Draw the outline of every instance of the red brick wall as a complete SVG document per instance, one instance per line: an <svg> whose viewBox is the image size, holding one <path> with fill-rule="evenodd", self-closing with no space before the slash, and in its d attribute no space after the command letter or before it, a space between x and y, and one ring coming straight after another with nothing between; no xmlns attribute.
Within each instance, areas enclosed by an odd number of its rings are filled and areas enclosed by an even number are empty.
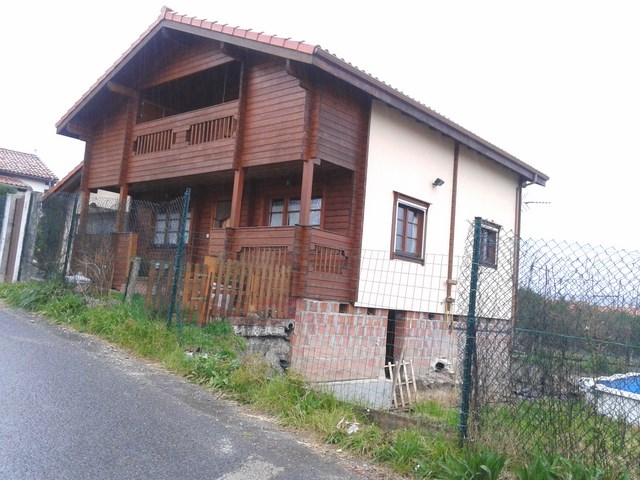
<svg viewBox="0 0 640 480"><path fill-rule="evenodd" d="M306 300L297 300L295 328L291 337L291 368L311 381L331 381L379 378L384 376L388 311L383 309L370 309L343 304L337 302ZM457 361L457 346L458 332L440 315L434 315L429 319L429 313L409 312L397 312L394 348L394 354L397 361L402 354L404 359L412 361L416 377L425 377L434 372L435 361L444 360L446 369L452 369Z"/></svg>
<svg viewBox="0 0 640 480"><path fill-rule="evenodd" d="M436 361L444 359L451 363L444 366L451 367L457 360L457 345L458 333L453 326L443 319L443 315L437 314L431 314L433 319L429 319L429 313L413 312L398 312L396 319L396 334L394 346L394 353L397 360L402 354L405 360L411 360L417 377L423 377L433 372Z"/></svg>
<svg viewBox="0 0 640 480"><path fill-rule="evenodd" d="M368 311L368 309L344 305L345 313L340 313L340 303L327 301L297 300L295 328L291 337L291 369L302 374L309 381L329 381L377 378L384 375L383 371L385 354L387 310Z"/></svg>

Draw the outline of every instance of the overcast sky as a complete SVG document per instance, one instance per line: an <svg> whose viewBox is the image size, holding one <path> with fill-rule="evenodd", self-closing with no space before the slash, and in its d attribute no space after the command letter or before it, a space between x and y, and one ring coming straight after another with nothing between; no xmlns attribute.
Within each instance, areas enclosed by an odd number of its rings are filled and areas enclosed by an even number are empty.
<svg viewBox="0 0 640 480"><path fill-rule="evenodd" d="M640 138L640 9L638 2L550 1L394 1L258 1L166 0L166 5L180 13L313 43L352 63L551 176L546 188L526 188L523 235L539 238L573 241L636 250L640 249L638 222L640 157L636 139ZM163 3L146 0L97 2L26 0L4 4L0 41L0 147L37 154L61 178L83 159L84 143L55 135L55 123L158 17Z"/></svg>

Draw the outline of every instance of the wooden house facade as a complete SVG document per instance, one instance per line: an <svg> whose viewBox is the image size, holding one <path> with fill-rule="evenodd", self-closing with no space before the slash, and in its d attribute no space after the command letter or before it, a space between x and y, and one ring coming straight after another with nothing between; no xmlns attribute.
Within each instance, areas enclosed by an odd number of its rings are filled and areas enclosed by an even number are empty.
<svg viewBox="0 0 640 480"><path fill-rule="evenodd" d="M466 165L488 164L486 176L509 195L506 227L519 228L518 198L524 185L532 183L543 185L549 177L406 96L316 46L184 16L164 7L159 18L58 122L57 132L86 142L84 163L73 175L85 197L99 189L118 193L121 199L163 201L178 197L190 187L188 262L195 264L225 260L269 258L289 268L287 305L277 316L296 319L301 334L307 324L325 323L326 315L373 315L383 336L393 309L411 310L409 306L368 300L362 294L369 280L360 278L362 248L378 248L377 239L386 244L388 262L409 261L424 267L429 244L442 244L443 254L454 257L453 232L461 218L454 221L457 194L472 206L488 196L456 193L459 167L463 182ZM416 154L425 144L445 161L436 160L445 172L447 199L436 213L437 196L423 193L407 183L418 178L410 162L423 162ZM143 251L161 256L174 241L157 241L173 222L168 218L155 218L154 233L126 247L129 253ZM417 228L427 232L427 222L437 221L442 241L420 234L415 252L405 245L417 239L398 231L399 214L415 215ZM394 157L382 153L388 144L406 138L396 155L406 150L407 169ZM387 203L391 213L375 204L377 198ZM402 178L395 182L385 172L393 171ZM384 347L370 356L384 358Z"/></svg>

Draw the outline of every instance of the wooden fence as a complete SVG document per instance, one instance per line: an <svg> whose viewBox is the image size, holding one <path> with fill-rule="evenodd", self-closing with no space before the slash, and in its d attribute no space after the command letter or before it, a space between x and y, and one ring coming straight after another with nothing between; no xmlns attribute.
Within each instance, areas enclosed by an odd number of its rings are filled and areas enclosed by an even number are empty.
<svg viewBox="0 0 640 480"><path fill-rule="evenodd" d="M185 320L203 325L216 317L241 317L253 315L264 318L287 318L289 314L288 310L291 279L291 265L281 261L280 251L262 251L258 262L255 257L248 260L231 260L221 261L213 257L207 257L202 264L187 264L182 289L182 309ZM166 311L173 274L173 266L169 264L158 264L156 268L150 269L146 297L146 307L158 313Z"/></svg>

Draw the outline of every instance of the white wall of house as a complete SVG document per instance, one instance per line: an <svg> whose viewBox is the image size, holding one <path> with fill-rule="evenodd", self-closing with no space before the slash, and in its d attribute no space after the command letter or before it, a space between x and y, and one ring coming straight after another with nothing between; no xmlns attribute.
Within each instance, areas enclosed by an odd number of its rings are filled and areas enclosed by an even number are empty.
<svg viewBox="0 0 640 480"><path fill-rule="evenodd" d="M42 193L49 189L49 182L36 179L28 177L24 177L17 175L11 175L17 178L24 183L30 186L33 191Z"/></svg>
<svg viewBox="0 0 640 480"><path fill-rule="evenodd" d="M445 312L447 269L450 231L454 157L454 141L384 104L374 101L370 125L363 235L363 257L357 304L363 306L440 313ZM469 223L476 215L490 220L511 231L514 226L518 175L463 147L459 148L458 187L454 252L454 280L457 275L457 258L463 254ZM390 259L394 201L394 191L429 203L426 222L425 257L424 266L419 263ZM432 185L436 178L441 178L446 183L438 188Z"/></svg>
<svg viewBox="0 0 640 480"><path fill-rule="evenodd" d="M464 249L469 223L478 216L497 224L507 230L515 230L516 196L519 176L483 156L464 147L460 147L459 154L458 180L456 214L456 231L454 247L456 254L461 254Z"/></svg>
<svg viewBox="0 0 640 480"><path fill-rule="evenodd" d="M478 216L500 226L498 251L496 268L480 266L479 277L480 281L476 307L476 313L479 317L510 319L512 303L512 279L515 254L513 240L513 233L515 229L517 197L518 175L481 155L461 146L459 153L458 185L454 247L455 254L463 254L467 243L472 241L470 229L474 218ZM457 302L455 306L457 312L466 312L468 308L461 292L455 295ZM459 288L468 292L468 285L459 284Z"/></svg>

